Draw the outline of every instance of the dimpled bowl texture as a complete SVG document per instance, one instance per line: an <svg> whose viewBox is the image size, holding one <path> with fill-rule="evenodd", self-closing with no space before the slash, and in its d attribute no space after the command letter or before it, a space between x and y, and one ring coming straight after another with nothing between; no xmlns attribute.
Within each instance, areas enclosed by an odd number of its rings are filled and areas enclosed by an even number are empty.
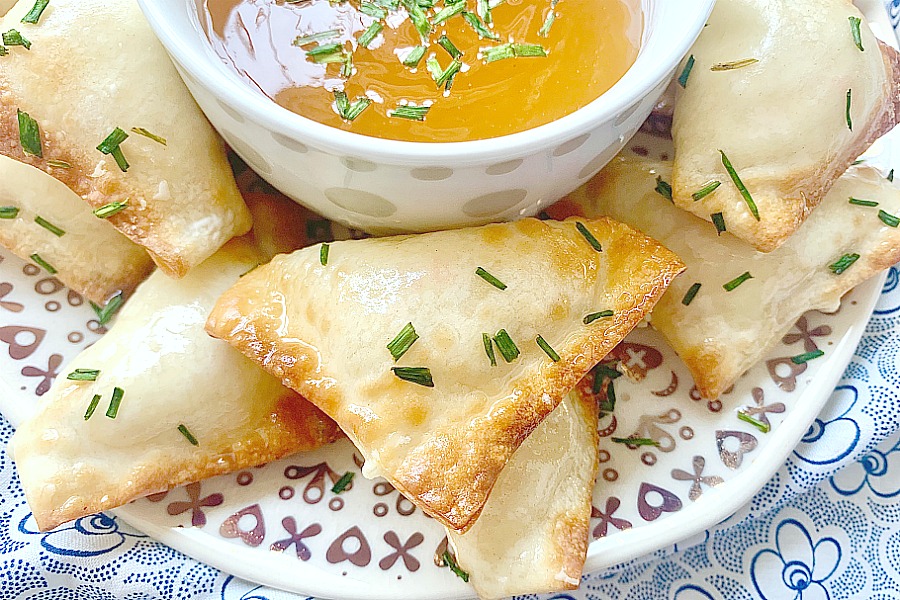
<svg viewBox="0 0 900 600"><path fill-rule="evenodd" d="M595 175L624 145L645 120L704 25L715 0L642 0L644 28L641 51L634 65L614 87L592 103L552 123L511 135L477 141L450 143L425 143L384 140L338 130L291 113L246 84L215 54L200 25L195 0L138 0L152 28L168 51L196 101L228 144L259 174L286 195L326 217L372 233L434 230L511 219L535 214Z"/></svg>

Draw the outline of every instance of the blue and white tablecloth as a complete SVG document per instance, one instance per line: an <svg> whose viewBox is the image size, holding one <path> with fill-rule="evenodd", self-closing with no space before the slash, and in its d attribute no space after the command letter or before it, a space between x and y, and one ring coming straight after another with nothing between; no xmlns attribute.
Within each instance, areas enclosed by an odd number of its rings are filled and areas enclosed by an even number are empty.
<svg viewBox="0 0 900 600"><path fill-rule="evenodd" d="M900 600L900 336L900 270L893 268L873 317L851 363L829 403L784 466L744 509L700 536L610 570L585 576L579 592L542 597L548 600L692 600L715 599L815 600L832 599ZM49 533L39 533L29 519L15 469L5 450L13 429L0 416L0 600L188 600L298 600L297 596L269 590L234 578L161 545L109 516L87 517ZM900 25L900 0L886 1L895 29ZM538 600L538 596L525 596L516 600Z"/></svg>

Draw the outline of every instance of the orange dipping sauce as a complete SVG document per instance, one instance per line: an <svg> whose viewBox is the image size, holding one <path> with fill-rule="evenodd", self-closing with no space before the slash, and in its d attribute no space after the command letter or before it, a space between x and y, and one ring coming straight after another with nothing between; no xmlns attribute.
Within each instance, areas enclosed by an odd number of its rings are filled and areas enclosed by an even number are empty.
<svg viewBox="0 0 900 600"><path fill-rule="evenodd" d="M218 55L247 82L285 108L326 125L374 137L418 142L452 142L485 139L519 132L554 121L590 103L612 87L633 64L638 54L643 25L639 0L506 0L487 10L488 0L464 0L458 4L440 0L300 0L198 0L209 39ZM414 1L428 20L421 34L406 10ZM439 24L433 24L440 12L455 14ZM450 51L440 44L443 35L453 44ZM424 53L413 67L414 52ZM491 26L485 25L485 14L490 14ZM454 62L454 49L463 53ZM372 39L365 47L358 40ZM400 118L406 110L412 118Z"/></svg>

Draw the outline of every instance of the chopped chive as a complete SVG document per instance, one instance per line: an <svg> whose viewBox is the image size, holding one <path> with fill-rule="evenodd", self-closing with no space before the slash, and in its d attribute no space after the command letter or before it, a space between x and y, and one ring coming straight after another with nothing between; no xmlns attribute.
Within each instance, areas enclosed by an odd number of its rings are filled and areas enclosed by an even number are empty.
<svg viewBox="0 0 900 600"><path fill-rule="evenodd" d="M348 78L353 74L353 54L350 52L346 52L340 55L340 60L334 62L342 62L340 73L341 77Z"/></svg>
<svg viewBox="0 0 900 600"><path fill-rule="evenodd" d="M430 106L402 106L402 105L388 112L388 117L407 119L407 120L424 121L427 114L430 109Z"/></svg>
<svg viewBox="0 0 900 600"><path fill-rule="evenodd" d="M405 66L416 67L423 57L426 51L426 46L415 46L409 53L402 61Z"/></svg>
<svg viewBox="0 0 900 600"><path fill-rule="evenodd" d="M721 181L711 181L706 184L700 189L692 194L693 201L698 201L704 198L712 193L721 185Z"/></svg>
<svg viewBox="0 0 900 600"><path fill-rule="evenodd" d="M480 17L484 22L485 24L490 25L492 22L491 8L488 0L477 0L476 6L477 14L476 16Z"/></svg>
<svg viewBox="0 0 900 600"><path fill-rule="evenodd" d="M391 369L397 378L426 387L434 387L434 385L430 369L423 367L392 367Z"/></svg>
<svg viewBox="0 0 900 600"><path fill-rule="evenodd" d="M364 1L360 3L359 9L362 13L373 17L377 19L384 19L387 15L387 10L373 3L364 0Z"/></svg>
<svg viewBox="0 0 900 600"><path fill-rule="evenodd" d="M8 49L5 47L1 45L0 46L0 56L4 56L8 55Z"/></svg>
<svg viewBox="0 0 900 600"><path fill-rule="evenodd" d="M390 352L395 362L399 360L411 347L419 338L419 336L411 322L406 324L390 343L386 346Z"/></svg>
<svg viewBox="0 0 900 600"><path fill-rule="evenodd" d="M693 55L690 55L677 81L682 88L685 88L695 63L695 59Z"/></svg>
<svg viewBox="0 0 900 600"><path fill-rule="evenodd" d="M110 154L124 142L129 136L125 131L118 127L117 127L95 148L104 154Z"/></svg>
<svg viewBox="0 0 900 600"><path fill-rule="evenodd" d="M167 142L166 138L154 134L146 129L142 127L132 127L131 131L135 133L148 138L164 146L167 146Z"/></svg>
<svg viewBox="0 0 900 600"><path fill-rule="evenodd" d="M622 373L610 366L602 363L599 363L594 367L595 379L597 375L611 379L616 379L622 376Z"/></svg>
<svg viewBox="0 0 900 600"><path fill-rule="evenodd" d="M861 18L853 16L852 15L849 19L853 41L856 46L860 51L864 51L862 40L861 31Z"/></svg>
<svg viewBox="0 0 900 600"><path fill-rule="evenodd" d="M584 317L583 322L586 326L600 319L605 318L614 317L614 311L610 310L606 310L598 312L589 314Z"/></svg>
<svg viewBox="0 0 900 600"><path fill-rule="evenodd" d="M516 57L545 57L548 55L548 51L542 46L538 44L514 43L512 45Z"/></svg>
<svg viewBox="0 0 900 600"><path fill-rule="evenodd" d="M697 282L692 285L689 289L681 301L684 306L689 306L695 298L702 286L702 283Z"/></svg>
<svg viewBox="0 0 900 600"><path fill-rule="evenodd" d="M555 5L551 2L551 8L547 15L543 24L541 28L539 29L538 34L541 37L548 37L552 26L555 21L556 17L555 11L553 7Z"/></svg>
<svg viewBox="0 0 900 600"><path fill-rule="evenodd" d="M426 60L426 68L431 76L436 82L440 78L443 73L443 69L442 69L438 60L433 55Z"/></svg>
<svg viewBox="0 0 900 600"><path fill-rule="evenodd" d="M849 130L853 131L853 126L851 113L852 101L852 89L848 89L846 97L846 122Z"/></svg>
<svg viewBox="0 0 900 600"><path fill-rule="evenodd" d="M439 75L435 81L438 88L446 84L448 90L452 83L453 79L457 73L461 70L462 62L458 59L454 59L448 67Z"/></svg>
<svg viewBox="0 0 900 600"><path fill-rule="evenodd" d="M610 439L615 443L625 444L633 446L653 446L657 447L660 445L659 442L649 438L635 438L633 437L625 438L614 437Z"/></svg>
<svg viewBox="0 0 900 600"><path fill-rule="evenodd" d="M496 61L510 58L527 57L545 57L549 54L541 45L535 44L508 43L497 46L481 48L480 51L486 63L490 63Z"/></svg>
<svg viewBox="0 0 900 600"><path fill-rule="evenodd" d="M326 266L328 261L329 256L330 246L328 243L323 243L320 248L320 262L322 266Z"/></svg>
<svg viewBox="0 0 900 600"><path fill-rule="evenodd" d="M759 62L759 60L755 58L748 58L740 60L728 62L717 63L710 67L710 70L715 72L722 71L727 71L739 69L746 67Z"/></svg>
<svg viewBox="0 0 900 600"><path fill-rule="evenodd" d="M895 170L892 168L889 172L887 176L887 180L890 182L893 182L894 180L894 176Z"/></svg>
<svg viewBox="0 0 900 600"><path fill-rule="evenodd" d="M348 471L337 481L331 489L332 493L339 494L346 490L350 485L354 477L354 473Z"/></svg>
<svg viewBox="0 0 900 600"><path fill-rule="evenodd" d="M95 381L101 370L95 369L78 368L67 375L66 379L73 381Z"/></svg>
<svg viewBox="0 0 900 600"><path fill-rule="evenodd" d="M127 172L130 166L124 156L120 147L116 147L110 154L112 156L122 172Z"/></svg>
<svg viewBox="0 0 900 600"><path fill-rule="evenodd" d="M315 58L317 57L328 56L341 53L343 50L343 44L338 42L326 44L319 44L315 47L306 51L306 56Z"/></svg>
<svg viewBox="0 0 900 600"><path fill-rule="evenodd" d="M469 574L460 568L455 560L449 551L445 550L441 558L445 565L456 575L465 582L468 583L469 579Z"/></svg>
<svg viewBox="0 0 900 600"><path fill-rule="evenodd" d="M14 206L0 206L0 219L13 219L17 217L20 209Z"/></svg>
<svg viewBox="0 0 900 600"><path fill-rule="evenodd" d="M866 159L862 158L864 159L858 159L856 160L851 163L851 166L857 166L866 162Z"/></svg>
<svg viewBox="0 0 900 600"><path fill-rule="evenodd" d="M2 34L2 43L7 46L23 46L26 50L30 50L32 43L21 34L21 33L14 29L10 29L9 31Z"/></svg>
<svg viewBox="0 0 900 600"><path fill-rule="evenodd" d="M36 216L34 220L35 223L49 231L58 237L64 236L66 232L62 229L46 220L40 216Z"/></svg>
<svg viewBox="0 0 900 600"><path fill-rule="evenodd" d="M606 413L610 413L614 412L616 404L616 395L614 381L612 378L608 383L606 389L606 401L600 404L600 410Z"/></svg>
<svg viewBox="0 0 900 600"><path fill-rule="evenodd" d="M668 200L673 202L673 193L671 185L667 182L663 180L661 176L657 176L656 181L657 184L655 190L656 192Z"/></svg>
<svg viewBox="0 0 900 600"><path fill-rule="evenodd" d="M339 30L333 29L297 37L291 44L295 46L303 46L315 42L325 41L338 36L341 32Z"/></svg>
<svg viewBox="0 0 900 600"><path fill-rule="evenodd" d="M711 219L716 228L718 236L719 235L727 231L726 226L724 219L723 213L715 213L711 215Z"/></svg>
<svg viewBox="0 0 900 600"><path fill-rule="evenodd" d="M18 122L20 143L24 153L41 158L43 157L40 129L38 123L29 114L17 109L17 118Z"/></svg>
<svg viewBox="0 0 900 600"><path fill-rule="evenodd" d="M406 9L413 24L424 41L426 41L432 30L432 26L423 10L415 0L402 0L402 4Z"/></svg>
<svg viewBox="0 0 900 600"><path fill-rule="evenodd" d="M840 275L853 265L860 257L860 255L855 253L843 254L839 259L829 266L829 269L836 275Z"/></svg>
<svg viewBox="0 0 900 600"><path fill-rule="evenodd" d="M821 350L816 350L809 352L805 353L792 357L791 358L791 362L795 364L804 364L812 360L820 357L826 354Z"/></svg>
<svg viewBox="0 0 900 600"><path fill-rule="evenodd" d="M104 325L108 323L123 304L124 300L123 293L119 291L117 294L108 300L106 304L102 307L91 301L90 304L97 316L99 324Z"/></svg>
<svg viewBox="0 0 900 600"><path fill-rule="evenodd" d="M558 354L541 335L538 335L536 339L537 344L554 362L558 362L561 360Z"/></svg>
<svg viewBox="0 0 900 600"><path fill-rule="evenodd" d="M741 411L740 410L737 414L739 420L743 421L752 425L760 431L765 434L771 432L771 426Z"/></svg>
<svg viewBox="0 0 900 600"><path fill-rule="evenodd" d="M105 415L109 418L115 419L121 404L121 402L124 396L124 390L118 387L114 387L111 400Z"/></svg>
<svg viewBox="0 0 900 600"><path fill-rule="evenodd" d="M737 172L734 168L731 162L723 151L719 149L723 165L731 178L734 184L738 189L743 197L749 208L751 213L758 222L760 220L759 211L749 191L742 181Z"/></svg>
<svg viewBox="0 0 900 600"><path fill-rule="evenodd" d="M354 120L366 109L372 104L372 100L365 97L359 97L353 103L342 117L347 120L352 122Z"/></svg>
<svg viewBox="0 0 900 600"><path fill-rule="evenodd" d="M184 424L180 424L177 429L193 446L199 446L199 443L197 439Z"/></svg>
<svg viewBox="0 0 900 600"><path fill-rule="evenodd" d="M442 35L436 42L450 54L451 58L456 59L462 56L463 54L453 43L446 35Z"/></svg>
<svg viewBox="0 0 900 600"><path fill-rule="evenodd" d="M36 24L38 23L43 12L49 4L50 0L36 0L34 5L29 11L21 20L22 23L31 24Z"/></svg>
<svg viewBox="0 0 900 600"><path fill-rule="evenodd" d="M748 272L746 272L734 279L723 285L723 288L728 292L732 291L748 280L752 278L752 275Z"/></svg>
<svg viewBox="0 0 900 600"><path fill-rule="evenodd" d="M502 282L497 278L481 267L479 267L475 270L475 274L493 286L501 290L507 290L507 285Z"/></svg>
<svg viewBox="0 0 900 600"><path fill-rule="evenodd" d="M598 252L602 252L602 247L600 243L596 238L582 222L578 221L576 223L576 228L591 246Z"/></svg>
<svg viewBox="0 0 900 600"><path fill-rule="evenodd" d="M469 12L463 12L463 18L478 35L481 38L489 39L494 41L498 41L502 38L497 34L491 31L479 18L476 14Z"/></svg>
<svg viewBox="0 0 900 600"><path fill-rule="evenodd" d="M432 21L433 25L437 26L445 22L453 17L462 13L465 8L465 2L458 2L460 3L451 4L436 13Z"/></svg>
<svg viewBox="0 0 900 600"><path fill-rule="evenodd" d="M376 21L370 25L358 39L359 46L366 47L380 34L384 27L380 22Z"/></svg>
<svg viewBox="0 0 900 600"><path fill-rule="evenodd" d="M493 340L496 344L498 349L506 362L510 363L516 359L520 355L520 351L505 329L501 329L493 338Z"/></svg>
<svg viewBox="0 0 900 600"><path fill-rule="evenodd" d="M849 197L849 203L855 205L869 207L875 207L880 204L876 201L866 200L854 198L855 197Z"/></svg>
<svg viewBox="0 0 900 600"><path fill-rule="evenodd" d="M878 216L881 221L887 225L895 228L900 226L900 218L888 213L883 210L879 210Z"/></svg>
<svg viewBox="0 0 900 600"><path fill-rule="evenodd" d="M101 399L101 394L95 394L89 404L84 415L84 420L86 421L90 419L94 413Z"/></svg>
<svg viewBox="0 0 900 600"><path fill-rule="evenodd" d="M493 347L493 343L490 335L486 333L483 333L482 336L484 348L487 355L490 361L492 367L497 366L496 358Z"/></svg>
<svg viewBox="0 0 900 600"><path fill-rule="evenodd" d="M51 274L55 274L58 272L51 264L45 261L39 254L35 253L30 255L30 259L36 264Z"/></svg>
<svg viewBox="0 0 900 600"><path fill-rule="evenodd" d="M108 203L92 211L96 217L104 219L108 218L120 212L126 208L128 203L127 199L124 201L116 201Z"/></svg>
<svg viewBox="0 0 900 600"><path fill-rule="evenodd" d="M53 159L49 159L51 160L47 160L47 165L51 167L56 168L71 169L72 165L65 161Z"/></svg>

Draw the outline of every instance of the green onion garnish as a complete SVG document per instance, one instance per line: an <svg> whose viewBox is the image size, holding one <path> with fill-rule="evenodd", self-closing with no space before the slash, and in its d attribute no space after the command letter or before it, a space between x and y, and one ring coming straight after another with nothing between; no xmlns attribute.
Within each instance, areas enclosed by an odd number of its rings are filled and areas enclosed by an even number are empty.
<svg viewBox="0 0 900 600"><path fill-rule="evenodd" d="M439 89L442 85L446 85L446 89L449 89L452 85L453 77L461 70L462 62L458 59L454 59L448 67L436 78L435 83Z"/></svg>
<svg viewBox="0 0 900 600"><path fill-rule="evenodd" d="M541 28L539 29L538 34L541 37L548 37L551 28L556 18L554 7L555 3L551 3L551 8L547 15L543 24Z"/></svg>
<svg viewBox="0 0 900 600"><path fill-rule="evenodd" d="M743 421L752 425L760 431L765 434L771 432L771 426L741 411L740 410L737 414L739 420Z"/></svg>
<svg viewBox="0 0 900 600"><path fill-rule="evenodd" d="M436 57L432 56L426 60L426 68L431 76L436 83L443 73L443 69L441 67L439 62Z"/></svg>
<svg viewBox="0 0 900 600"><path fill-rule="evenodd" d="M17 217L19 213L20 208L13 206L0 206L0 219L13 219Z"/></svg>
<svg viewBox="0 0 900 600"><path fill-rule="evenodd" d="M862 40L861 31L861 18L853 16L852 15L849 19L851 30L851 34L855 45L860 51L864 51Z"/></svg>
<svg viewBox="0 0 900 600"><path fill-rule="evenodd" d="M91 301L90 304L97 316L100 325L104 325L109 322L122 305L124 301L124 297L122 292L118 292L117 294L108 300L106 304L102 307Z"/></svg>
<svg viewBox="0 0 900 600"><path fill-rule="evenodd" d="M855 205L869 207L875 207L880 204L876 201L866 200L849 197L849 203Z"/></svg>
<svg viewBox="0 0 900 600"><path fill-rule="evenodd" d="M498 41L501 39L499 35L491 31L481 20L476 14L469 12L463 12L463 18L481 38L489 39L494 41ZM489 17L490 12L486 13ZM487 18L486 22L490 22Z"/></svg>
<svg viewBox="0 0 900 600"><path fill-rule="evenodd" d="M499 46L481 48L480 51L486 63L489 63L504 59L523 57L545 57L549 54L541 45L535 44L511 43L507 43Z"/></svg>
<svg viewBox="0 0 900 600"><path fill-rule="evenodd" d="M614 437L610 439L615 443L625 444L633 446L654 446L658 447L660 445L659 442L649 438L638 438L634 437L624 438Z"/></svg>
<svg viewBox="0 0 900 600"><path fill-rule="evenodd" d="M702 286L702 284L698 282L693 284L689 289L681 301L684 306L689 306L695 298Z"/></svg>
<svg viewBox="0 0 900 600"><path fill-rule="evenodd" d="M40 216L36 216L34 220L35 223L49 231L58 237L64 236L66 232L62 229L46 220Z"/></svg>
<svg viewBox="0 0 900 600"><path fill-rule="evenodd" d="M748 272L746 272L741 275L727 283L722 286L728 293L734 290L746 281L752 278L752 275Z"/></svg>
<svg viewBox="0 0 900 600"><path fill-rule="evenodd" d="M516 359L520 355L520 351L505 329L501 329L493 338L493 340L496 344L498 349L506 362L510 363Z"/></svg>
<svg viewBox="0 0 900 600"><path fill-rule="evenodd" d="M693 201L698 201L704 198L712 193L721 185L721 181L711 181L706 184L700 189L692 194Z"/></svg>
<svg viewBox="0 0 900 600"><path fill-rule="evenodd" d="M65 161L52 159L46 161L48 166L56 168L71 169L72 165Z"/></svg>
<svg viewBox="0 0 900 600"><path fill-rule="evenodd" d="M333 93L335 97L335 105L340 116L344 119L350 121L354 120L366 109L370 106L372 102L369 98L363 97L359 97L351 104L348 99L345 92L336 89Z"/></svg>
<svg viewBox="0 0 900 600"><path fill-rule="evenodd" d="M395 362L401 358L419 338L419 336L411 322L406 324L390 343L387 344L387 348L390 352Z"/></svg>
<svg viewBox="0 0 900 600"><path fill-rule="evenodd" d="M43 12L49 4L50 0L36 0L34 5L29 11L21 20L22 23L33 24L37 24Z"/></svg>
<svg viewBox="0 0 900 600"><path fill-rule="evenodd" d="M109 418L115 419L117 415L121 402L124 396L124 390L118 387L114 387L111 400L105 415Z"/></svg>
<svg viewBox="0 0 900 600"><path fill-rule="evenodd" d="M35 253L30 255L30 259L36 264L51 274L55 274L58 272L51 264L45 261L39 254Z"/></svg>
<svg viewBox="0 0 900 600"><path fill-rule="evenodd" d="M344 49L342 44L338 42L327 44L319 44L315 47L306 51L306 56L312 58L316 62L321 62L327 57L342 54ZM333 62L340 62L343 59L332 61Z"/></svg>
<svg viewBox="0 0 900 600"><path fill-rule="evenodd" d="M710 71L728 71L743 68L759 62L759 60L755 58L749 58L741 60L728 62L716 63L710 67Z"/></svg>
<svg viewBox="0 0 900 600"><path fill-rule="evenodd" d="M456 59L462 56L463 54L453 43L446 35L442 35L436 42L450 54L451 58Z"/></svg>
<svg viewBox="0 0 900 600"><path fill-rule="evenodd" d="M193 446L197 446L200 444L196 438L184 424L180 424L177 429Z"/></svg>
<svg viewBox="0 0 900 600"><path fill-rule="evenodd" d="M483 333L482 336L484 348L487 355L490 361L492 367L497 366L497 362L493 348L493 343L490 335L486 333Z"/></svg>
<svg viewBox="0 0 900 600"><path fill-rule="evenodd" d="M600 243L592 233L588 229L582 222L578 221L576 224L576 228L592 247L598 252L602 252L602 247Z"/></svg>
<svg viewBox="0 0 900 600"><path fill-rule="evenodd" d="M715 213L711 215L711 219L716 228L718 236L726 231L726 225L724 219L723 213Z"/></svg>
<svg viewBox="0 0 900 600"><path fill-rule="evenodd" d="M507 285L502 282L497 278L481 267L479 267L475 270L475 274L493 286L501 290L507 290Z"/></svg>
<svg viewBox="0 0 900 600"><path fill-rule="evenodd" d="M816 350L792 357L791 358L791 362L795 364L804 364L811 360L821 357L825 354L822 350Z"/></svg>
<svg viewBox="0 0 900 600"><path fill-rule="evenodd" d="M731 162L723 151L719 149L723 165L731 178L734 184L739 190L749 208L751 213L758 222L760 220L759 211L749 191L745 186Z"/></svg>
<svg viewBox="0 0 900 600"><path fill-rule="evenodd" d="M401 105L392 110L388 111L388 117L407 119L407 120L424 121L427 114L431 107L429 106L419 106Z"/></svg>
<svg viewBox="0 0 900 600"><path fill-rule="evenodd" d="M445 550L441 558L445 565L449 567L451 571L465 582L468 583L469 579L469 574L461 569L451 554Z"/></svg>
<svg viewBox="0 0 900 600"><path fill-rule="evenodd" d="M895 228L900 226L900 218L888 213L883 210L879 210L878 216L881 221L887 225Z"/></svg>
<svg viewBox="0 0 900 600"><path fill-rule="evenodd" d="M536 339L537 344L554 362L558 362L561 360L558 354L541 335L538 335Z"/></svg>
<svg viewBox="0 0 900 600"><path fill-rule="evenodd" d="M348 471L337 481L331 489L332 493L339 494L347 489L350 485L354 477L354 473Z"/></svg>
<svg viewBox="0 0 900 600"><path fill-rule="evenodd" d="M73 381L95 381L101 370L95 369L78 368L67 375L66 379Z"/></svg>
<svg viewBox="0 0 900 600"><path fill-rule="evenodd" d="M119 167L121 171L126 172L130 166L123 154L121 148L117 147L110 154L114 159L116 163Z"/></svg>
<svg viewBox="0 0 900 600"><path fill-rule="evenodd" d="M677 81L682 88L685 88L695 63L695 59L693 55L690 55Z"/></svg>
<svg viewBox="0 0 900 600"><path fill-rule="evenodd" d="M451 18L462 13L465 8L465 2L460 2L448 5L440 11L436 13L432 21L433 25L437 26L445 22Z"/></svg>
<svg viewBox="0 0 900 600"><path fill-rule="evenodd" d="M483 20L485 24L490 25L492 22L491 8L488 0L477 0L476 7L477 12L477 16L480 16Z"/></svg>
<svg viewBox="0 0 900 600"><path fill-rule="evenodd" d="M295 38L291 45L298 46L303 46L314 42L318 42L328 40L337 36L341 33L339 30L334 29L310 34Z"/></svg>
<svg viewBox="0 0 900 600"><path fill-rule="evenodd" d="M594 368L595 380L599 374L600 378L604 377L611 379L616 379L622 376L622 373L612 367L602 363L598 363Z"/></svg>
<svg viewBox="0 0 900 600"><path fill-rule="evenodd" d="M894 180L894 174L895 170L892 168L889 172L887 176L887 180L890 182L893 182Z"/></svg>
<svg viewBox="0 0 900 600"><path fill-rule="evenodd" d="M614 317L614 311L610 310L605 310L598 312L589 314L584 317L583 322L586 326L600 319L605 318Z"/></svg>
<svg viewBox="0 0 900 600"><path fill-rule="evenodd" d="M84 415L84 419L85 421L89 420L94 413L101 399L101 394L95 394L89 404Z"/></svg>
<svg viewBox="0 0 900 600"><path fill-rule="evenodd" d="M96 217L106 219L120 212L126 208L128 203L127 199L124 201L116 201L108 203L92 211Z"/></svg>
<svg viewBox="0 0 900 600"><path fill-rule="evenodd" d="M109 154L130 136L120 128L117 127L95 148L104 154Z"/></svg>
<svg viewBox="0 0 900 600"><path fill-rule="evenodd" d="M23 46L26 50L30 50L31 42L23 36L21 33L14 29L10 29L9 31L2 34L2 43L7 46Z"/></svg>
<svg viewBox="0 0 900 600"><path fill-rule="evenodd" d="M602 412L606 413L610 413L614 412L616 403L616 395L614 381L611 379L608 383L606 389L606 401L601 403L599 407ZM594 393L599 393L599 390ZM601 388L602 390L602 383Z"/></svg>
<svg viewBox="0 0 900 600"><path fill-rule="evenodd" d="M327 243L323 243L320 248L320 262L322 266L326 266L328 261L330 249L330 245Z"/></svg>
<svg viewBox="0 0 900 600"><path fill-rule="evenodd" d="M371 24L358 39L359 46L366 47L380 34L384 27L380 22L376 21Z"/></svg>
<svg viewBox="0 0 900 600"><path fill-rule="evenodd" d="M391 369L395 375L399 379L420 385L426 387L434 387L434 385L430 369L423 367L392 367Z"/></svg>
<svg viewBox="0 0 900 600"><path fill-rule="evenodd" d="M656 192L668 200L673 202L673 193L671 185L667 182L663 180L661 176L657 176L656 181L657 184L655 188Z"/></svg>
<svg viewBox="0 0 900 600"><path fill-rule="evenodd" d="M371 2L364 0L359 4L359 9L362 13L373 17L377 19L385 19L388 11Z"/></svg>
<svg viewBox="0 0 900 600"><path fill-rule="evenodd" d="M131 131L135 133L148 138L164 146L167 146L167 142L166 138L154 134L146 129L142 127L132 127Z"/></svg>
<svg viewBox="0 0 900 600"><path fill-rule="evenodd" d="M422 8L417 3L415 0L402 0L402 4L406 9L412 22L419 33L424 42L428 37L432 30L432 26L429 22Z"/></svg>
<svg viewBox="0 0 900 600"><path fill-rule="evenodd" d="M860 255L855 253L843 254L838 260L829 266L829 268L834 274L839 275L846 271L850 267L860 258Z"/></svg>
<svg viewBox="0 0 900 600"><path fill-rule="evenodd" d="M852 89L848 89L846 97L846 122L849 130L853 131L853 126L851 113L852 97Z"/></svg>
<svg viewBox="0 0 900 600"><path fill-rule="evenodd" d="M23 150L26 153L40 158L43 157L40 129L38 123L29 114L17 109L17 118L18 122L20 143Z"/></svg>
<svg viewBox="0 0 900 600"><path fill-rule="evenodd" d="M424 55L426 51L426 46L415 46L409 53L402 61L405 66L416 67L421 60Z"/></svg>

